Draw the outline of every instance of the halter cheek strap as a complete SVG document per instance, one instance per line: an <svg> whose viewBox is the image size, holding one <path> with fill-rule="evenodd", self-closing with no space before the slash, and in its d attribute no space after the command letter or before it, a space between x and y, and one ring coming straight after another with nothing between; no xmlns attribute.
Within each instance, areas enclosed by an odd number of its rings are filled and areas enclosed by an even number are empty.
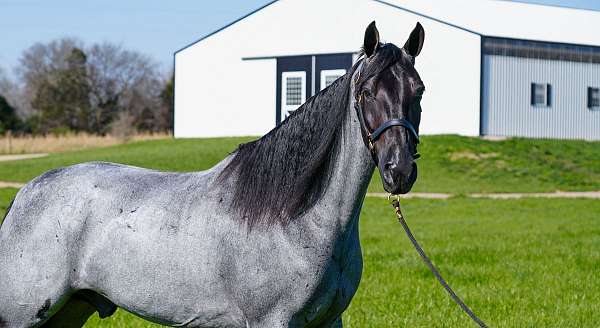
<svg viewBox="0 0 600 328"><path fill-rule="evenodd" d="M400 126L405 128L415 140L415 149L416 151L416 146L419 142L419 137L413 125L409 120L401 118L395 118L384 122L372 132L370 132L366 124L361 106L362 97L362 93L359 93L355 103L355 107L363 135L366 139L367 146L370 151L374 161L377 166L377 158L374 146L375 143L386 130L395 126ZM416 152L412 155L413 159L417 159L421 156ZM360 70L359 75L360 77Z"/></svg>

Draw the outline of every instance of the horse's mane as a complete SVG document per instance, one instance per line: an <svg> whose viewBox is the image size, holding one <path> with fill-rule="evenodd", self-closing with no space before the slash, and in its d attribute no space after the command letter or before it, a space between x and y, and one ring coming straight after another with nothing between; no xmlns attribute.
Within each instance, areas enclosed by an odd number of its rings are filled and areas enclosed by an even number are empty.
<svg viewBox="0 0 600 328"><path fill-rule="evenodd" d="M321 197L329 184L332 173L333 162L339 152L340 134L347 115L346 110L349 106L351 79L359 63L356 63L350 71L317 94L310 98L278 126L259 139L239 146L231 160L220 175L220 179L236 176L232 206L250 227L260 223L271 225L277 223L285 224L313 206ZM381 55L390 59L395 51L383 51L389 56ZM372 76L372 68L365 77Z"/></svg>

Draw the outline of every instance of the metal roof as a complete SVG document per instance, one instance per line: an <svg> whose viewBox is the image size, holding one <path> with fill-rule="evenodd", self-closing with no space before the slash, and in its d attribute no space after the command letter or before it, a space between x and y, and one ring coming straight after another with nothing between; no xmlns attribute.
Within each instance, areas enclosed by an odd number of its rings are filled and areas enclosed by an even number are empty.
<svg viewBox="0 0 600 328"><path fill-rule="evenodd" d="M380 3L418 14L467 31L488 36L562 43L590 45L600 45L600 12L598 11L526 3L512 1L482 0L373 0Z"/></svg>

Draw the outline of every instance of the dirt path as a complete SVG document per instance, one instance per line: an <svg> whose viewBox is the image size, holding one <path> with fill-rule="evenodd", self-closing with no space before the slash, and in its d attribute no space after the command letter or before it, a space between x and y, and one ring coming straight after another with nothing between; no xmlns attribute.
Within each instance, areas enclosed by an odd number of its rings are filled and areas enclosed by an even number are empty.
<svg viewBox="0 0 600 328"><path fill-rule="evenodd" d="M504 199L538 198L577 198L600 199L600 191L575 192L557 191L558 192L544 193L477 193L467 194L466 197L477 198ZM455 195L452 194L439 193L420 193L416 192L400 196L405 199L414 198L439 199L447 199ZM383 193L368 193L367 196L376 197L387 198L389 194Z"/></svg>
<svg viewBox="0 0 600 328"><path fill-rule="evenodd" d="M487 194L485 193L476 193L468 195L474 198L481 198L504 199L517 199L526 197L533 198L583 198L600 199L600 191L575 192L557 191L550 193L491 193Z"/></svg>
<svg viewBox="0 0 600 328"><path fill-rule="evenodd" d="M452 194L440 193L430 193L416 192L412 192L404 195L400 195L401 198L406 199L416 198L429 199L447 199L453 196ZM385 193L367 193L367 197L372 197L387 198L389 194Z"/></svg>
<svg viewBox="0 0 600 328"><path fill-rule="evenodd" d="M10 155L0 155L0 162L5 161L11 161L28 159L37 158L48 156L48 154L46 153L36 153L32 154L28 154Z"/></svg>
<svg viewBox="0 0 600 328"><path fill-rule="evenodd" d="M13 182L6 182L0 181L0 188L20 188L24 185L23 183Z"/></svg>

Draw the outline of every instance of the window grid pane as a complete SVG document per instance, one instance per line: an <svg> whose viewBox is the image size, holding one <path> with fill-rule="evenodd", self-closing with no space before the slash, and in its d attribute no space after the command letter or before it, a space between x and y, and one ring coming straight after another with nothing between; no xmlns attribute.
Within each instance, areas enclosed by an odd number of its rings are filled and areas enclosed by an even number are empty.
<svg viewBox="0 0 600 328"><path fill-rule="evenodd" d="M551 85L547 84L532 83L531 103L533 106L537 106L550 107L550 91Z"/></svg>
<svg viewBox="0 0 600 328"><path fill-rule="evenodd" d="M535 104L540 105L545 105L545 86L540 84L536 84L535 87Z"/></svg>
<svg viewBox="0 0 600 328"><path fill-rule="evenodd" d="M286 105L301 105L302 87L302 77L286 77Z"/></svg>

